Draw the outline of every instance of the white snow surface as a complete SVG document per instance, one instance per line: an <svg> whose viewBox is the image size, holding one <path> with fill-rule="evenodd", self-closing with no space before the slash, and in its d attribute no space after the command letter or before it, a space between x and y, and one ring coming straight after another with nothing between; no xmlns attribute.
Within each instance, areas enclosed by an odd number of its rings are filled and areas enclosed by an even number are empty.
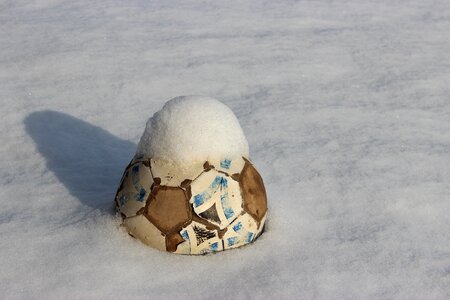
<svg viewBox="0 0 450 300"><path fill-rule="evenodd" d="M224 104L213 98L202 96L180 96L170 100L147 121L146 127L137 148L137 155L184 165L188 165L193 162L204 161L216 159L232 158L241 156L248 157L249 153L248 143L239 122L233 112Z"/></svg>
<svg viewBox="0 0 450 300"><path fill-rule="evenodd" d="M0 298L8 299L450 299L450 8L448 0L189 1L99 0L64 1L60 0L22 1L0 0ZM113 208L113 198L123 171L135 151L147 118L162 107L165 100L180 95L208 95L222 101L234 111L249 141L251 158L265 181L269 202L267 230L252 246L201 257L178 256L154 250L131 238L121 229Z"/></svg>

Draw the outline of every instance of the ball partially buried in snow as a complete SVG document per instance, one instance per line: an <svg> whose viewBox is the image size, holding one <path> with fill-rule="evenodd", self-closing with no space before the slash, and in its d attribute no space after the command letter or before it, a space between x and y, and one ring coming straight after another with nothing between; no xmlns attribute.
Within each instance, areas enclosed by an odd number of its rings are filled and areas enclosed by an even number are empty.
<svg viewBox="0 0 450 300"><path fill-rule="evenodd" d="M149 119L135 155L125 170L115 198L116 209L123 218L123 224L129 234L148 245L161 250L182 254L202 254L234 248L253 242L263 231L267 210L267 200L263 180L250 161L247 141L236 117L229 108L217 100L208 97L192 96L181 96L168 101L161 110Z"/></svg>

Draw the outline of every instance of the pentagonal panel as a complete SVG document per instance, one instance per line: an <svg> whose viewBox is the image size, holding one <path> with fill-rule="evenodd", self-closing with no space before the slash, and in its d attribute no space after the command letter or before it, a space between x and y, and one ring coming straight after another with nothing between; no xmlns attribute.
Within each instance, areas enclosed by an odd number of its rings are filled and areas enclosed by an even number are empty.
<svg viewBox="0 0 450 300"><path fill-rule="evenodd" d="M190 187L191 195L190 202L193 206L194 212L200 217L217 226L221 229L225 228L229 224L242 212L242 199L240 193L240 188L238 183L230 177L215 170L211 170L201 174L200 176L191 183Z"/></svg>
<svg viewBox="0 0 450 300"><path fill-rule="evenodd" d="M170 186L177 187L181 186L183 181L189 180L193 180L202 173L203 169L203 162L199 162L186 165L174 164L170 162L154 159L150 159L152 173L154 178L158 178L161 180L160 185Z"/></svg>
<svg viewBox="0 0 450 300"><path fill-rule="evenodd" d="M165 251L166 249L166 242L164 237L160 231L152 224L151 224L149 220L142 215L140 215L130 218L126 218L123 223L129 233L134 237L140 240L144 243L148 245L157 249Z"/></svg>
<svg viewBox="0 0 450 300"><path fill-rule="evenodd" d="M179 232L175 232L167 235L166 236L166 245L167 251L171 252L175 252L177 249L179 244L180 244L185 241Z"/></svg>
<svg viewBox="0 0 450 300"><path fill-rule="evenodd" d="M156 186L152 192L151 199L147 203L144 213L147 218L158 228L165 234L171 233L180 228L189 221L191 220L192 215L190 206L183 190L179 188L164 186Z"/></svg>
<svg viewBox="0 0 450 300"><path fill-rule="evenodd" d="M124 173L119 189L116 195L116 203L119 212L127 217L135 216L139 210L145 206L145 202L150 194L151 188L153 181L149 165L144 161L140 161L128 166Z"/></svg>
<svg viewBox="0 0 450 300"><path fill-rule="evenodd" d="M244 206L244 210L250 214L259 224L267 211L267 200L266 193L262 178L257 171L249 161L247 161L239 177Z"/></svg>
<svg viewBox="0 0 450 300"><path fill-rule="evenodd" d="M267 217L267 211L266 213L260 222L259 225L258 229L256 233L256 237L254 238L256 238L261 235L264 229L265 222Z"/></svg>

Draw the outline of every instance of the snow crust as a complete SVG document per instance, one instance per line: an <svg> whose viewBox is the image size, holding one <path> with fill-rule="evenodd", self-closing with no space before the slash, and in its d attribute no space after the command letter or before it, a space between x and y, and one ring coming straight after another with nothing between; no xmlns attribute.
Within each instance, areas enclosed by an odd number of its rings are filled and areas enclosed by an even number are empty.
<svg viewBox="0 0 450 300"><path fill-rule="evenodd" d="M224 104L213 98L201 96L179 96L168 101L161 110L155 113L148 121L144 132L138 145L137 155L186 165L193 162L242 156L249 157L248 143L241 127L234 113Z"/></svg>

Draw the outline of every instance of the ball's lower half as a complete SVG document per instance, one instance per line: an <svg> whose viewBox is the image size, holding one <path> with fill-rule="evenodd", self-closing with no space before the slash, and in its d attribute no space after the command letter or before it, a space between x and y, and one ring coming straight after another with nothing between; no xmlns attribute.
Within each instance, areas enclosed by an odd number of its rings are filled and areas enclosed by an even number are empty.
<svg viewBox="0 0 450 300"><path fill-rule="evenodd" d="M188 166L175 165L168 162L145 158L135 157L126 168L115 198L116 209L123 218L123 225L131 236L154 248L179 254L203 254L235 248L251 243L262 233L267 213L267 198L262 178L248 159L241 157L193 163Z"/></svg>

